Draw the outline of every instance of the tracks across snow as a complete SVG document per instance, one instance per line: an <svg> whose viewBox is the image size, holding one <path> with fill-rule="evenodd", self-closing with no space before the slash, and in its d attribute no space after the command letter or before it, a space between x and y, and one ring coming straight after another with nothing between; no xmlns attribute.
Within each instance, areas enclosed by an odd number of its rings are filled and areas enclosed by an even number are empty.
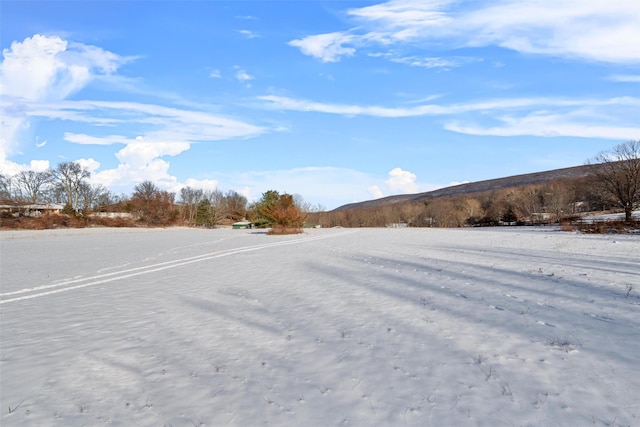
<svg viewBox="0 0 640 427"><path fill-rule="evenodd" d="M289 240L283 240L255 245L251 245L232 249L222 250L207 253L178 259L150 264L143 266L123 269L118 271L86 277L78 277L49 284L26 288L8 292L0 293L0 304L4 304L56 294L121 280L205 261L243 253L263 250L280 246L292 245L341 236L357 232L357 230L343 230L336 233L310 236L306 235Z"/></svg>

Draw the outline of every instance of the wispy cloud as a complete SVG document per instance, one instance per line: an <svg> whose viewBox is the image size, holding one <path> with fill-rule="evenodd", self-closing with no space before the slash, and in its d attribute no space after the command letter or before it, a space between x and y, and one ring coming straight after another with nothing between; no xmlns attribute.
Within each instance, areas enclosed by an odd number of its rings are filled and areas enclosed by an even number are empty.
<svg viewBox="0 0 640 427"><path fill-rule="evenodd" d="M546 55L612 63L640 63L640 27L637 23L640 18L640 2L633 0L614 0L606 2L573 0L557 2L542 2L535 0L506 0L496 3L471 2L463 3L452 0L391 0L380 4L347 10L347 15L351 17L357 26L345 31L311 35L289 42L291 46L298 47L303 54L315 57L325 62L335 62L346 56L353 56L358 49L377 47L391 47L408 43L420 43L426 46L436 43L454 48L496 46L524 53Z"/></svg>
<svg viewBox="0 0 640 427"><path fill-rule="evenodd" d="M615 139L637 139L640 129L635 120L640 103L640 98L626 97L602 99L543 98L532 97L493 99L452 104L425 104L408 107L387 107L324 103L278 96L271 95L258 98L267 102L267 108L343 115L348 116L371 116L385 118L394 118L428 116L456 116L460 118L449 121L443 128L455 132L479 135L511 136L518 135L553 136L570 136ZM489 120L500 123L498 126L476 125L469 124L481 117L484 124Z"/></svg>
<svg viewBox="0 0 640 427"><path fill-rule="evenodd" d="M624 140L637 139L640 134L640 127L626 126L621 126L614 123L606 124L593 124L589 121L581 121L569 118L563 115L547 114L532 114L519 117L504 117L500 119L501 124L497 126L466 124L455 121L450 122L445 125L445 129L464 134L488 136L528 136L551 137L565 136L591 138L614 139Z"/></svg>
<svg viewBox="0 0 640 427"><path fill-rule="evenodd" d="M640 83L640 74L638 75L613 75L608 78L610 80L615 82L632 83Z"/></svg>
<svg viewBox="0 0 640 427"><path fill-rule="evenodd" d="M367 54L370 57L382 57L392 62L404 64L414 67L448 69L455 68L471 62L478 62L482 61L482 58L463 57L451 57L447 58L439 57L413 56L402 56L398 53L393 51L387 52L379 52Z"/></svg>
<svg viewBox="0 0 640 427"><path fill-rule="evenodd" d="M79 159L96 170L92 179L98 183L116 188L121 184L151 179L169 186L176 185L176 179L168 173L169 163L162 157L179 155L196 143L254 137L268 131L265 127L254 125L238 119L193 108L180 108L147 103L115 101L69 100L70 95L79 92L97 78L112 76L122 64L130 60L96 47L70 42L57 37L36 35L21 42L14 42L10 49L5 49L2 63L0 108L3 116L0 149L0 170L12 174L25 167L7 160L8 156L18 150L22 131L29 128L31 119L63 120L67 123L64 140L71 143L89 145L123 145L115 154L120 163L115 169L98 171L100 164L94 160ZM245 81L252 79L244 70L237 68L237 79ZM80 124L85 125L82 132L73 131Z"/></svg>
<svg viewBox="0 0 640 427"><path fill-rule="evenodd" d="M236 69L235 77L238 81L245 84L247 88L251 88L251 83L249 83L252 79L253 81L255 77L249 74L246 70L239 66L234 66L235 71Z"/></svg>
<svg viewBox="0 0 640 427"><path fill-rule="evenodd" d="M481 58L464 58L456 57L452 58L432 57L426 57L411 56L407 57L400 57L390 58L391 62L401 63L415 67L448 69L458 67L467 63L483 61Z"/></svg>
<svg viewBox="0 0 640 427"><path fill-rule="evenodd" d="M255 38L259 38L262 36L250 30L242 29L243 30L238 30L238 33L247 38L251 39Z"/></svg>
<svg viewBox="0 0 640 427"><path fill-rule="evenodd" d="M394 107L368 106L353 104L342 104L324 103L274 95L258 96L259 100L268 102L267 107L278 109L298 111L318 112L351 116L356 115L362 115L380 117L409 117L433 115L448 115L468 112L528 108L539 108L543 106L563 107L594 106L639 106L640 98L627 97L604 99L581 99L541 97L503 98L445 105L435 104L425 104L412 107Z"/></svg>

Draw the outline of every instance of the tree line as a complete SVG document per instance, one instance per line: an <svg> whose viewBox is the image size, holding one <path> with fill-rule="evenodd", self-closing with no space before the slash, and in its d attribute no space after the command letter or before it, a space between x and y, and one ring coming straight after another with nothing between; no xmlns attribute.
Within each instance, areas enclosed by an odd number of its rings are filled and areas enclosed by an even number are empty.
<svg viewBox="0 0 640 427"><path fill-rule="evenodd" d="M432 227L492 226L502 224L547 224L568 221L585 212L617 210L624 212L626 223L633 223L632 212L640 206L640 140L619 144L612 149L601 153L587 162L591 172L587 177L561 179L544 184L521 186L457 196L440 197L417 202L408 202L311 214L311 220L325 227L343 226L348 227L374 227L397 226Z"/></svg>
<svg viewBox="0 0 640 427"><path fill-rule="evenodd" d="M116 196L105 187L100 185L93 185L89 183L90 171L82 167L78 162L63 162L52 168L42 171L25 170L11 176L0 174L0 203L12 205L19 204L53 203L64 205L66 213L76 213L96 209L100 206L108 206L121 200L125 196Z"/></svg>
<svg viewBox="0 0 640 427"><path fill-rule="evenodd" d="M274 190L266 191L258 201L249 203L245 196L235 191L206 190L201 188L183 187L178 194L161 189L150 180L135 185L132 196L116 195L103 186L89 184L90 172L76 162L65 162L45 171L23 171L13 176L0 175L0 204L54 203L64 205L63 213L87 219L94 212L129 212L136 224L158 226L183 225L209 228L242 220L252 221L256 227L270 227L274 233L300 232L305 225L318 225L324 227L380 227L389 226L440 227L485 226L504 224L536 224L557 223L584 212L601 211L617 208L624 212L626 222L632 222L632 213L640 204L640 141L628 141L600 154L589 162L592 172L588 177L557 180L546 184L521 186L466 195L434 198L418 202L397 203L375 207L333 211L327 212L320 206L315 207L307 203L298 195L281 194Z"/></svg>
<svg viewBox="0 0 640 427"><path fill-rule="evenodd" d="M132 222L121 220L110 222L102 219L99 225L140 225L161 226L182 225L209 228L248 219L258 227L272 228L274 233L285 233L300 232L307 216L306 212L315 209L298 195L281 194L274 190L266 191L260 200L250 204L245 196L233 190L223 192L217 189L209 190L187 186L182 188L178 194L161 189L151 181L144 181L136 185L131 196L115 195L103 186L89 184L91 173L76 162L64 162L51 169L43 171L22 171L13 176L0 175L0 204L12 206L22 206L30 204L59 204L64 206L62 213L90 223L91 214L112 212L131 214ZM74 221L75 226L83 226L83 221ZM10 218L11 214L5 214L5 220Z"/></svg>

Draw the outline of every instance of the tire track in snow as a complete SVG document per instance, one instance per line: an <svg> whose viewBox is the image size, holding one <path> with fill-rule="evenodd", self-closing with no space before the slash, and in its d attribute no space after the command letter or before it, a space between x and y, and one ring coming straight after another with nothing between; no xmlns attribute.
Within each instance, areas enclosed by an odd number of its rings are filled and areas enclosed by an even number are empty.
<svg viewBox="0 0 640 427"><path fill-rule="evenodd" d="M169 269L203 261L224 257L241 253L256 251L269 248L303 243L337 237L358 232L358 230L350 230L338 233L326 235L306 237L289 240L218 251L200 255L133 268L82 278L71 279L51 284L33 287L5 293L0 293L0 304L8 303L41 297L88 287Z"/></svg>

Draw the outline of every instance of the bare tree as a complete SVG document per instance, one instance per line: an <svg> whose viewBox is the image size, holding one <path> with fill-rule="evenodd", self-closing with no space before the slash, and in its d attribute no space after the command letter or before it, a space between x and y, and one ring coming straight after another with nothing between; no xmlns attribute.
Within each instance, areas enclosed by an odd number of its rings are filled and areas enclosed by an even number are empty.
<svg viewBox="0 0 640 427"><path fill-rule="evenodd" d="M198 208L198 204L202 201L204 193L202 189L196 189L188 186L182 188L180 192L180 200L184 207L183 212L183 220L189 224L195 224L196 216Z"/></svg>
<svg viewBox="0 0 640 427"><path fill-rule="evenodd" d="M79 164L75 162L64 162L59 164L53 172L54 180L59 187L63 190L63 193L66 198L65 202L75 211L77 212L79 203L80 193L82 185L90 176L90 172Z"/></svg>
<svg viewBox="0 0 640 427"><path fill-rule="evenodd" d="M601 153L590 162L594 167L594 174L598 182L606 193L610 196L615 204L624 209L626 222L631 222L633 209L640 203L640 140L631 140L616 146L612 149Z"/></svg>
<svg viewBox="0 0 640 427"><path fill-rule="evenodd" d="M167 225L175 223L179 213L174 204L176 194L159 189L152 181L144 181L134 187L134 193L129 203L131 204L133 212L138 216L139 221L152 225Z"/></svg>
<svg viewBox="0 0 640 427"><path fill-rule="evenodd" d="M105 206L110 204L112 197L110 191L105 187L101 185L92 185L85 182L80 187L80 200L84 211L94 210L99 206Z"/></svg>
<svg viewBox="0 0 640 427"><path fill-rule="evenodd" d="M13 198L13 177L4 174L0 174L0 201L11 201Z"/></svg>
<svg viewBox="0 0 640 427"><path fill-rule="evenodd" d="M226 217L234 221L242 219L246 216L247 205L248 203L247 198L239 193L233 190L229 190L224 197L225 210Z"/></svg>
<svg viewBox="0 0 640 427"><path fill-rule="evenodd" d="M133 198L141 201L150 202L156 199L157 195L160 191L156 184L151 181L146 180L138 184L134 187L134 191Z"/></svg>
<svg viewBox="0 0 640 427"><path fill-rule="evenodd" d="M571 207L574 202L574 198L571 189L564 185L557 183L550 183L543 188L545 205L548 211L554 215L557 221L562 221L565 214L572 213Z"/></svg>
<svg viewBox="0 0 640 427"><path fill-rule="evenodd" d="M52 182L53 178L52 172L49 170L37 172L30 170L26 171L23 171L17 174L14 178L21 195L27 200L32 203L36 203L41 198L42 190Z"/></svg>

